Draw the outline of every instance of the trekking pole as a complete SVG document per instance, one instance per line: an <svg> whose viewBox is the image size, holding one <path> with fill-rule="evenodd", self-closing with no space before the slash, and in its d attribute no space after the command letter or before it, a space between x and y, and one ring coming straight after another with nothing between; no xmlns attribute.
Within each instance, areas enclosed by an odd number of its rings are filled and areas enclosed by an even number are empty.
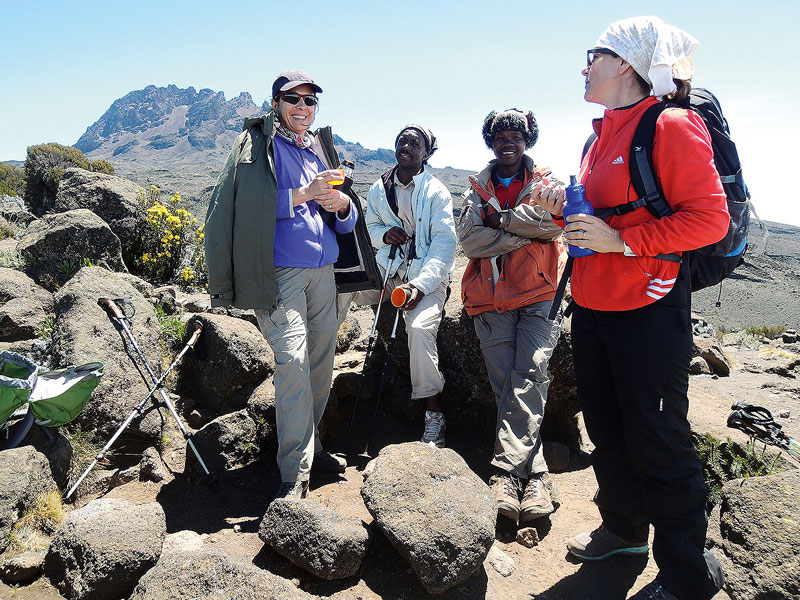
<svg viewBox="0 0 800 600"><path fill-rule="evenodd" d="M382 394L396 338L396 334L401 311L401 307L397 307L386 356L377 392L376 400L368 438L362 456L369 457L369 449L374 431L377 416L380 404L382 398ZM411 264L416 257L415 252L415 239L413 235L406 250L406 273L403 282L407 281L409 271L410 273Z"/></svg>
<svg viewBox="0 0 800 600"><path fill-rule="evenodd" d="M394 344L396 339L396 335L401 309L397 308L386 357L379 385L372 419L367 442L362 455L369 456L369 450L374 430L383 390L390 362Z"/></svg>
<svg viewBox="0 0 800 600"><path fill-rule="evenodd" d="M115 300L108 298L99 298L98 303L107 307L118 322L127 336L154 383L159 381L139 347L128 325L125 313L120 309ZM183 424L177 412L163 389L159 389L162 400L172 415L188 445L194 454L206 475L211 475L205 463L196 448L191 439L191 435ZM187 344L170 367L170 370L189 348L194 346L202 329L202 325L198 322L195 323L196 330L190 341L192 345Z"/></svg>
<svg viewBox="0 0 800 600"><path fill-rule="evenodd" d="M188 350L194 346L202 331L202 325L197 321L195 325L196 329L188 342L159 378L155 380L153 385L145 396L141 399L111 438L97 455L93 461L67 493L64 499L68 499L98 462L102 461L110 448L135 417L142 415L144 404L153 397L157 390L164 394L162 386L167 377L177 365ZM188 436L190 436L178 419L177 414L169 401L165 399L185 438L208 475L209 473Z"/></svg>
<svg viewBox="0 0 800 600"><path fill-rule="evenodd" d="M732 411L727 420L728 427L737 429L762 442L783 449L794 459L800 461L800 443L792 438L782 431L782 426L775 422L769 410L763 407L751 405L741 402L736 402L731 406Z"/></svg>
<svg viewBox="0 0 800 600"><path fill-rule="evenodd" d="M384 301L387 286L392 264L396 256L398 248L398 244L392 244L389 253L389 261L384 278L379 301L376 311L372 328L370 334L358 386L356 398L347 433L344 449L345 456L349 448L350 439L366 373L366 369L370 358L373 344L376 338L376 333L381 307Z"/></svg>

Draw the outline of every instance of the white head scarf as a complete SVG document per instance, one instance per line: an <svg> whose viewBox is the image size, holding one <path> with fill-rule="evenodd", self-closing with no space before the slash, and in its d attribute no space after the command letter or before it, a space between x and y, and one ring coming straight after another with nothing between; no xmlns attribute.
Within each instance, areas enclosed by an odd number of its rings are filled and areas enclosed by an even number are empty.
<svg viewBox="0 0 800 600"><path fill-rule="evenodd" d="M653 87L653 95L660 98L677 90L672 77L684 80L691 79L694 69L692 56L699 42L686 32L665 23L661 19L651 16L641 16L618 21L610 25L599 38L594 47L610 49L631 65L635 71Z"/></svg>

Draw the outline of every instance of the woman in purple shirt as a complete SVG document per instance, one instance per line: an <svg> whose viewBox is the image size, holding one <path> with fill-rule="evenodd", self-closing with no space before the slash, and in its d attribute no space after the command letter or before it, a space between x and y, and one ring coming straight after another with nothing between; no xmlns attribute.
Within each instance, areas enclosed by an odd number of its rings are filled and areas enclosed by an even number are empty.
<svg viewBox="0 0 800 600"><path fill-rule="evenodd" d="M275 354L276 421L279 441L278 460L282 483L276 497L306 496L310 471L344 472L345 462L322 450L317 429L329 395L338 325L336 309L336 287L333 268L339 253L336 235L353 231L358 214L349 197L333 187L331 181L341 180L341 172L327 168L321 142L309 133L319 105L317 95L323 91L306 72L290 71L281 74L273 85L272 111L275 116L273 146L274 166L278 189L273 253L277 291L277 306L272 310L255 310L261 330Z"/></svg>

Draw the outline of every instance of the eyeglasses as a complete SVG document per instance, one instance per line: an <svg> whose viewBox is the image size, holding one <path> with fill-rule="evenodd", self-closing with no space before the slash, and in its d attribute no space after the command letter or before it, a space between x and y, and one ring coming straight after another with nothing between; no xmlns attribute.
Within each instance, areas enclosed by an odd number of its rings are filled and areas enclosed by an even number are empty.
<svg viewBox="0 0 800 600"><path fill-rule="evenodd" d="M597 57L597 55L604 54L614 56L619 56L611 50L604 48L595 48L587 50L587 68L590 68Z"/></svg>
<svg viewBox="0 0 800 600"><path fill-rule="evenodd" d="M317 106L319 101L317 97L312 94L301 94L293 92L281 94L280 99L292 105L297 105L301 99L303 100L305 105L309 107L313 107Z"/></svg>

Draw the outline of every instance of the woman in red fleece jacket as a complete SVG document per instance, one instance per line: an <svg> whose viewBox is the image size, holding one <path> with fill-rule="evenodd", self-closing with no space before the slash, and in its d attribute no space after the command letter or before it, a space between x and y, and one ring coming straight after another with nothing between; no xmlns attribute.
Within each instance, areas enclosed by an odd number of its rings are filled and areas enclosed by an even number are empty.
<svg viewBox="0 0 800 600"><path fill-rule="evenodd" d="M709 133L697 113L669 107L658 118L653 146L654 169L673 214L657 220L645 207L605 220L584 214L569 217L565 227L567 241L594 250L596 254L575 259L571 285L574 308L572 335L574 365L586 426L595 448L592 457L599 488L595 498L603 522L595 531L576 535L566 543L570 553L582 560L601 560L616 554L639 555L648 552L649 524L654 526L653 554L660 571L655 580L634 595L634 599L708 600L723 586L721 566L704 548L707 522L706 491L702 469L689 438L687 391L692 342L690 311L691 292L687 265L657 258L658 254L681 253L716 242L726 234L729 220L723 189L714 164ZM652 17L638 17L611 24L587 55L585 100L606 106L603 117L593 123L597 137L581 164L580 179L595 210L637 200L628 165L633 134L644 112L661 97L678 102L687 97L692 70L691 56L697 44L691 36ZM556 217L562 214L562 194L541 186L533 196Z"/></svg>

